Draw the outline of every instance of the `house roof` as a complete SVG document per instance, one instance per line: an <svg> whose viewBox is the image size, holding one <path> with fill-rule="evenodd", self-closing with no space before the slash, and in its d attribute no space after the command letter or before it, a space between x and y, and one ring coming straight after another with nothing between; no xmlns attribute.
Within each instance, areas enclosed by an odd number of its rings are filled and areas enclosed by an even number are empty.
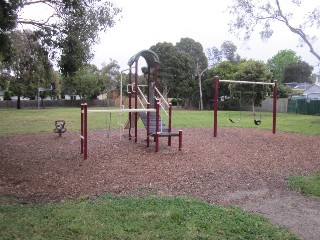
<svg viewBox="0 0 320 240"><path fill-rule="evenodd" d="M320 86L314 85L312 85L312 86L305 91L304 91L302 95L307 95L305 96L310 95L315 95L315 94L320 96Z"/></svg>
<svg viewBox="0 0 320 240"><path fill-rule="evenodd" d="M299 90L305 90L311 87L313 85L307 82L301 83L294 82L290 82L292 83L286 83L284 84L288 86L292 89Z"/></svg>

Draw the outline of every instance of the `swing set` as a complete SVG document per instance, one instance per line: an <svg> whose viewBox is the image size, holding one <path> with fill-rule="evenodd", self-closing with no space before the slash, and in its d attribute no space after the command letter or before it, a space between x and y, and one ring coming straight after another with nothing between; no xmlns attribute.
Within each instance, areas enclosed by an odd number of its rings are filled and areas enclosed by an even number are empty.
<svg viewBox="0 0 320 240"><path fill-rule="evenodd" d="M214 79L214 121L213 136L217 138L217 129L218 113L217 115L218 109L218 96L219 82L233 83L238 84L253 84L253 90L255 85L269 85L273 86L273 120L272 133L275 134L276 130L276 113L277 93L277 82L275 79L273 83L259 82L242 81L232 80L220 80L218 76L215 76ZM254 108L254 104L255 98L253 94L253 108L254 124L256 125L260 125L262 121L261 120L261 114L259 119L256 118L256 114ZM241 94L241 87L240 90L240 114L239 119L235 121L231 119L230 112L229 115L229 121L233 123L239 123L241 120Z"/></svg>
<svg viewBox="0 0 320 240"><path fill-rule="evenodd" d="M254 106L256 98L255 97L255 84L253 84L252 97L252 109L253 113L254 121L253 121L255 125L260 125L262 123L261 119L261 115L260 115L258 120L256 117L257 115L255 110L255 106ZM241 122L242 112L242 89L240 86L239 97L239 118L237 120L233 120L231 117L230 110L229 112L229 116L228 118L231 123L236 123L236 124ZM230 87L230 94L231 98L233 97L232 92ZM237 82L239 82L238 80Z"/></svg>

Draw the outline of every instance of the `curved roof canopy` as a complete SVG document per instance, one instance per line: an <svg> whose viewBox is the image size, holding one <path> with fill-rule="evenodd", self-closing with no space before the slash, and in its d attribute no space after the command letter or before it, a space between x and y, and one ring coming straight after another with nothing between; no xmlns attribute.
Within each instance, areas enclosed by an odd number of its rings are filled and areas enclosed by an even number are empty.
<svg viewBox="0 0 320 240"><path fill-rule="evenodd" d="M142 56L146 61L147 65L153 68L155 67L155 63L159 63L159 59L158 55L154 52L150 50L143 50L134 55L129 59L128 64L131 67L134 63L134 62L139 60L140 56Z"/></svg>

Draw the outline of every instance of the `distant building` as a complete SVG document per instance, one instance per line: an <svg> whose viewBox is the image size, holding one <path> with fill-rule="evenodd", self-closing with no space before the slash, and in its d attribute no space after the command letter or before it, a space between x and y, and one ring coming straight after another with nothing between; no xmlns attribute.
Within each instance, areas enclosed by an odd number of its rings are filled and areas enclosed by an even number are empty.
<svg viewBox="0 0 320 240"><path fill-rule="evenodd" d="M306 97L305 98L305 99L310 100L320 100L320 85L314 85L312 86L305 91L303 92L302 96Z"/></svg>
<svg viewBox="0 0 320 240"><path fill-rule="evenodd" d="M285 83L285 85L289 87L291 90L296 91L306 90L312 86L313 85L307 82L301 83L294 82L290 82L292 83Z"/></svg>
<svg viewBox="0 0 320 240"><path fill-rule="evenodd" d="M315 85L320 86L320 79L318 75L316 78Z"/></svg>

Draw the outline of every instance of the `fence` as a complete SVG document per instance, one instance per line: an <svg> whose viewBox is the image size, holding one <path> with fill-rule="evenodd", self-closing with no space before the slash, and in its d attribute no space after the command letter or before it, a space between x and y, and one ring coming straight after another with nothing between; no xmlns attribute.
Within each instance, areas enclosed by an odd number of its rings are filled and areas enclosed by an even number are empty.
<svg viewBox="0 0 320 240"><path fill-rule="evenodd" d="M261 102L261 107L255 107L255 110L261 112L272 112L273 110L273 98L267 98ZM279 112L287 112L288 103L288 99L286 98L280 98L278 99L277 100L277 107L276 111ZM250 105L246 106L242 106L242 110L248 111L252 111L252 106Z"/></svg>
<svg viewBox="0 0 320 240"><path fill-rule="evenodd" d="M300 99L290 99L288 103L288 112L293 113L311 115L320 115L320 100Z"/></svg>
<svg viewBox="0 0 320 240"><path fill-rule="evenodd" d="M263 99L261 106L262 107L256 107L257 112L258 111L265 112L272 112L273 110L273 100L272 98L268 98L264 100ZM277 101L276 106L277 104L276 111L279 112L287 112L288 100L287 98L278 98Z"/></svg>
<svg viewBox="0 0 320 240"><path fill-rule="evenodd" d="M35 109L40 108L62 107L79 107L80 109L81 103L87 102L86 103L91 107L105 107L116 106L115 104L115 100L113 99L109 99L107 100L42 100L38 102L37 100L21 100L20 102L21 108ZM0 108L16 108L17 106L17 101L15 100L11 100L9 101L0 101Z"/></svg>

